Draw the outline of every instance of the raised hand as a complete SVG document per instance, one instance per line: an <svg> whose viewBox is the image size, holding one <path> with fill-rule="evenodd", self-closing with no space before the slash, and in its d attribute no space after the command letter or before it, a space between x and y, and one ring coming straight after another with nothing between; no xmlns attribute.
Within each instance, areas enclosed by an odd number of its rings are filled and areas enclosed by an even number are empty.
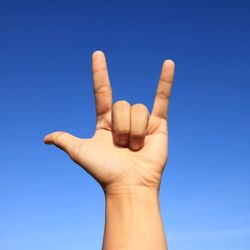
<svg viewBox="0 0 250 250"><path fill-rule="evenodd" d="M78 138L65 132L55 132L48 135L43 139L46 144L54 144L66 152L70 157L74 161L94 177L101 185L106 192L121 188L124 190L129 190L135 186L142 187L148 187L152 189L159 189L161 178L168 156L168 141L167 118L170 94L174 75L174 63L170 60L164 60L154 102L153 111L149 113L147 107L142 104L136 104L132 106L126 101L122 100L112 104L112 92L110 84L107 66L104 53L100 51L95 51L92 56L92 66L97 118L96 129L93 137L84 139Z"/></svg>

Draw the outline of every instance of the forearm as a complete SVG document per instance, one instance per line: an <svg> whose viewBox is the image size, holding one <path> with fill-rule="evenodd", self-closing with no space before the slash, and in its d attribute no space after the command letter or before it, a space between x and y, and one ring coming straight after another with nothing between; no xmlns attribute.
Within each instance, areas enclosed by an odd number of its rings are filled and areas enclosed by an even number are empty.
<svg viewBox="0 0 250 250"><path fill-rule="evenodd" d="M158 195L159 191L144 187L132 187L130 188L122 188L110 190L107 190L105 194L106 205L105 224L105 228L103 244L103 250L120 250L124 249L131 250L167 250L167 245L162 221L160 211Z"/></svg>

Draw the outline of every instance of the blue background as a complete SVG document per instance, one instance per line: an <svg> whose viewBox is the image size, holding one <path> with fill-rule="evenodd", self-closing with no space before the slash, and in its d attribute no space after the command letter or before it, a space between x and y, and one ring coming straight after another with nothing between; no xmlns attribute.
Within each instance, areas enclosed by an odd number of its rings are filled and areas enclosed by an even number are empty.
<svg viewBox="0 0 250 250"><path fill-rule="evenodd" d="M0 1L0 136L0 250L64 250L101 249L104 223L104 197L101 189L90 176L68 158L66 154L54 147L44 146L43 135L56 130L64 130L80 137L92 137L95 126L95 111L91 72L91 54L96 50L103 50L106 54L113 90L114 100L125 99L132 103L143 102L151 110L163 59L172 58L176 63L176 73L170 106L169 123L169 162L163 177L160 195L162 213L170 250L250 250L250 202L249 198L250 184L250 114L250 70L249 66L250 50L250 1L178 1Z"/></svg>

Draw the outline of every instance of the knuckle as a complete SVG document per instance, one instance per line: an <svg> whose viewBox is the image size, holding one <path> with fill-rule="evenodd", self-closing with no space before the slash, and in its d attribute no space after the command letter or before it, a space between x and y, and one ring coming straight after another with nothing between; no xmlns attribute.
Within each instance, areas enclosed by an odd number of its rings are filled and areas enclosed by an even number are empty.
<svg viewBox="0 0 250 250"><path fill-rule="evenodd" d="M161 90L158 90L156 94L158 98L165 100L169 100L170 98L170 94L165 91Z"/></svg>
<svg viewBox="0 0 250 250"><path fill-rule="evenodd" d="M116 102L113 104L113 109L123 109L130 108L130 104L126 101L124 100L120 100Z"/></svg>
<svg viewBox="0 0 250 250"><path fill-rule="evenodd" d="M125 100L120 100L116 102L115 101L114 105L125 106L130 106L130 104Z"/></svg>
<svg viewBox="0 0 250 250"><path fill-rule="evenodd" d="M54 137L55 135L54 139L55 143L59 143L63 135L64 137L66 134L66 132L60 131L57 132L55 132Z"/></svg>
<svg viewBox="0 0 250 250"><path fill-rule="evenodd" d="M143 104L139 103L135 104L132 106L132 108L134 111L143 112L148 112L148 108Z"/></svg>
<svg viewBox="0 0 250 250"><path fill-rule="evenodd" d="M111 86L108 84L103 84L101 85L94 90L94 93L97 94L105 94L109 92L111 92Z"/></svg>

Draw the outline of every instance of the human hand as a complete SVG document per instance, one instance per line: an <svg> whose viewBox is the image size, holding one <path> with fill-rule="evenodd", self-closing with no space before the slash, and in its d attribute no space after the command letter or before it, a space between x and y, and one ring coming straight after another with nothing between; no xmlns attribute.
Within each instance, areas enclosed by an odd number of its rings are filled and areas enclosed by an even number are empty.
<svg viewBox="0 0 250 250"><path fill-rule="evenodd" d="M104 53L100 51L95 51L92 56L92 67L96 107L96 129L93 137L84 139L78 138L65 132L55 132L47 135L44 139L45 144L54 144L66 152L74 162L78 164L95 178L101 185L106 193L117 189L130 190L134 187L147 187L155 190L159 189L161 178L168 156L168 140L167 115L170 95L174 74L174 62L170 60L164 60L152 111L150 115L148 109L142 104L136 104L132 106L127 102L123 100L112 104L112 92Z"/></svg>

